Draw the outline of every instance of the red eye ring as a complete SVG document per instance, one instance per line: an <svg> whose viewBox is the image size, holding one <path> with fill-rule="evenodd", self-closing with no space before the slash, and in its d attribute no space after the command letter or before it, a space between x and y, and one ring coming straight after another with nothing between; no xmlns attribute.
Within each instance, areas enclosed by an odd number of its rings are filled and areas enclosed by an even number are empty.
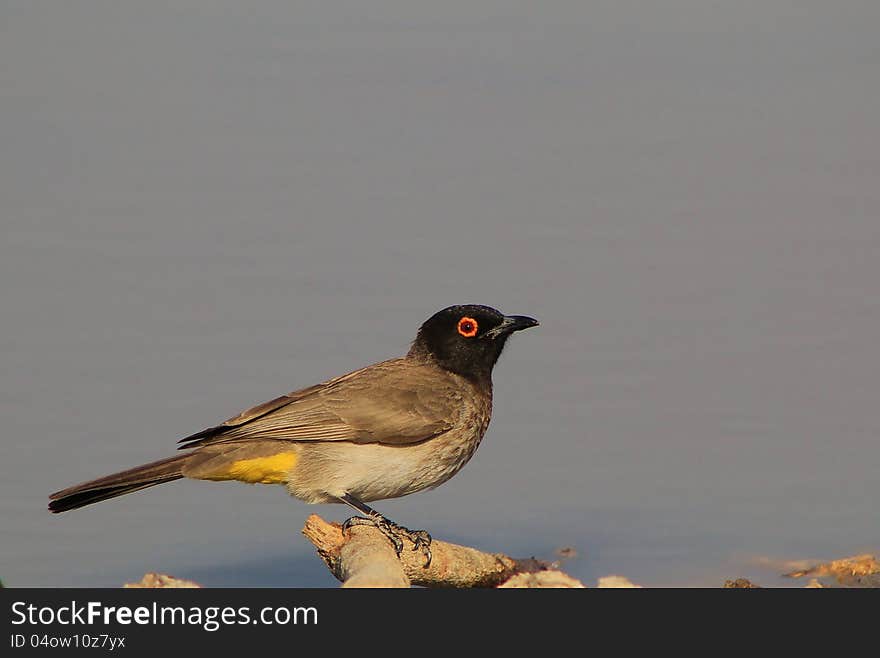
<svg viewBox="0 0 880 658"><path fill-rule="evenodd" d="M475 319L465 316L460 319L457 326L458 333L464 337L469 338L476 336L478 329L478 324Z"/></svg>

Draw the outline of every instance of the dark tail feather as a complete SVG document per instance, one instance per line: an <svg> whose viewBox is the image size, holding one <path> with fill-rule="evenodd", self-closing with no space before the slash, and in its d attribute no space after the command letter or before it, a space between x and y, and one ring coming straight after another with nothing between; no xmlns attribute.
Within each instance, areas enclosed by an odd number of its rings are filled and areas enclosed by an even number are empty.
<svg viewBox="0 0 880 658"><path fill-rule="evenodd" d="M185 454L153 462L71 487L50 495L49 511L56 513L67 511L143 489L182 478L182 468L191 454Z"/></svg>

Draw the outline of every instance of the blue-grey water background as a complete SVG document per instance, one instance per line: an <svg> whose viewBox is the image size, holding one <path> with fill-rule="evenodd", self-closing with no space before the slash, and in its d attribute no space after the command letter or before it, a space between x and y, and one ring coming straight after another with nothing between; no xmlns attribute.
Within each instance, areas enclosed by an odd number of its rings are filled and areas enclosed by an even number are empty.
<svg viewBox="0 0 880 658"><path fill-rule="evenodd" d="M11 586L115 586L157 569L212 585L319 586L334 584L298 531L311 511L342 520L343 508L306 506L273 487L182 481L61 516L46 513L47 495L58 488L173 453L175 440L276 395L405 351L420 321L447 304L473 301L540 318L542 327L514 337L496 370L496 416L476 457L453 480L434 491L376 505L391 517L443 539L547 559L562 545L579 551L564 567L588 583L614 572L646 585L717 585L737 575L784 585L759 559L836 558L880 547L880 44L880 2L843 0L503 2L5 2L0 3L0 416L0 577Z"/></svg>

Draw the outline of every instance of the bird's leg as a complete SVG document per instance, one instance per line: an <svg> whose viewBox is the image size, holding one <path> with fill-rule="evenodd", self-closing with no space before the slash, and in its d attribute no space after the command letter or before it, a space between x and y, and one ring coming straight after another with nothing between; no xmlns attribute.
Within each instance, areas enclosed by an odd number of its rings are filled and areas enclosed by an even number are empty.
<svg viewBox="0 0 880 658"><path fill-rule="evenodd" d="M342 529L346 530L355 525L373 525L380 530L393 545L396 553L400 557L403 547L402 536L413 544L413 551L421 550L425 558L425 569L431 564L432 554L430 547L432 539L429 533L424 530L411 530L395 523L350 494L346 493L339 497L339 500L361 513L363 517L357 516L347 519L343 524Z"/></svg>

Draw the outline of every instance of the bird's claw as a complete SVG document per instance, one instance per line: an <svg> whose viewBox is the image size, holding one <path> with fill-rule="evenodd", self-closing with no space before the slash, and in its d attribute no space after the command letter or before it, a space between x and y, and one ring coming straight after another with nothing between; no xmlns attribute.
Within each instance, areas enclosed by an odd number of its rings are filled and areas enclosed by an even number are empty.
<svg viewBox="0 0 880 658"><path fill-rule="evenodd" d="M430 547L432 539L429 533L424 530L410 530L393 522L382 516L375 518L369 518L356 516L348 519L343 523L342 528L345 531L356 525L372 525L379 529L392 544L399 559L404 548L404 544L401 538L405 538L413 544L413 551L421 550L425 558L424 569L431 565L432 555Z"/></svg>
<svg viewBox="0 0 880 658"><path fill-rule="evenodd" d="M431 544L432 540L431 536L426 530L408 531L409 535L408 536L413 545L412 551L416 551L421 550L425 558L424 568L427 568L431 564L432 558Z"/></svg>

